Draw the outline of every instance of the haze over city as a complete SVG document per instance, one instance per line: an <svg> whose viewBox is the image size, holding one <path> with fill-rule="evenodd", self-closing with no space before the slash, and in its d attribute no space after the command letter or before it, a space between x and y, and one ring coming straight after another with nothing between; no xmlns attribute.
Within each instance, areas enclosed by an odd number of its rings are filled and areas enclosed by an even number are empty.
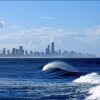
<svg viewBox="0 0 100 100"><path fill-rule="evenodd" d="M0 0L0 100L100 100L100 1L98 0Z"/></svg>
<svg viewBox="0 0 100 100"><path fill-rule="evenodd" d="M62 51L59 47L59 50L56 50L55 45L54 41L53 43L52 41L50 45L49 43L45 49L45 51L32 51L28 50L28 51L23 48L23 46L19 46L19 48L14 48L13 46L12 50L8 50L5 48L2 49L0 53L0 57L2 58L3 57L40 57L38 58L44 57L42 58L46 57L55 58L61 57L59 58L87 58L88 56L88 58L92 57L95 58L96 56L96 55L88 53L84 53L80 52L79 53L73 50L71 51L66 50Z"/></svg>
<svg viewBox="0 0 100 100"><path fill-rule="evenodd" d="M20 45L24 47L26 50L39 51L45 51L46 46L53 41L56 41L56 49L59 50L59 49L71 51L73 50L77 52L81 52L86 53L95 54L100 57L100 44L100 19L99 21L100 15L100 2L98 1L71 1L58 1L60 2L54 1L1 1L0 4L0 36L0 50L3 48L10 49L19 47Z"/></svg>

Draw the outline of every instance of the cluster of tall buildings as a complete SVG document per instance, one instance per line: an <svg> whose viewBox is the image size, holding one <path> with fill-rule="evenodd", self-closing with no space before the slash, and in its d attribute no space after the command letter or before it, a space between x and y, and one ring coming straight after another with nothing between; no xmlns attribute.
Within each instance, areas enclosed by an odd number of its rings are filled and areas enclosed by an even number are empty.
<svg viewBox="0 0 100 100"><path fill-rule="evenodd" d="M97 57L93 54L91 54L85 53L87 54L79 53L75 52L74 50L70 51L70 52L66 50L62 51L60 50L62 49L56 50L55 51L55 46L54 42L51 42L50 46L49 44L48 44L44 52L42 52L36 51L36 52L24 50L23 46L19 46L19 48L12 48L12 50L6 50L6 48L3 48L0 54L0 57L64 57L68 58L73 57Z"/></svg>
<svg viewBox="0 0 100 100"><path fill-rule="evenodd" d="M52 42L50 47L50 45L48 45L45 51L45 54L48 55L54 55L55 54L54 43L55 42Z"/></svg>
<svg viewBox="0 0 100 100"><path fill-rule="evenodd" d="M24 56L24 50L22 46L19 46L19 48L12 48L11 52L10 50L6 50L6 48L2 48L4 49L2 50L0 56L4 57L9 56Z"/></svg>

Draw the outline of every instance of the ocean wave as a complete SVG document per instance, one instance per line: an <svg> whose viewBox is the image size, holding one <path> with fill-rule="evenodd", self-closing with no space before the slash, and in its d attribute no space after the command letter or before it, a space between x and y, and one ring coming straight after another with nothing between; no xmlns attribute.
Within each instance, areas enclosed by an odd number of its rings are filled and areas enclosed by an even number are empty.
<svg viewBox="0 0 100 100"><path fill-rule="evenodd" d="M62 61L55 61L48 63L44 66L43 65L42 72L45 73L46 77L51 78L56 78L54 77L59 78L63 78L61 77L66 78L65 76L75 76L80 74L80 71L79 73L75 67L74 69L74 66L68 64Z"/></svg>
<svg viewBox="0 0 100 100"><path fill-rule="evenodd" d="M100 84L100 75L96 73L91 73L86 75L80 76L81 77L76 79L72 82L79 83L85 83L96 84Z"/></svg>
<svg viewBox="0 0 100 100"><path fill-rule="evenodd" d="M97 73L91 73L86 75L79 77L81 78L78 78L72 82L79 83L84 83L95 84L96 86L90 88L88 92L88 94L91 94L87 97L86 98L85 100L100 100L100 75Z"/></svg>
<svg viewBox="0 0 100 100"><path fill-rule="evenodd" d="M54 61L52 62L51 62L47 64L43 67L42 71L49 71L53 70L57 68L57 69L61 69L61 70L73 72L74 71L75 73L76 69L75 68L68 64L64 62L60 61Z"/></svg>

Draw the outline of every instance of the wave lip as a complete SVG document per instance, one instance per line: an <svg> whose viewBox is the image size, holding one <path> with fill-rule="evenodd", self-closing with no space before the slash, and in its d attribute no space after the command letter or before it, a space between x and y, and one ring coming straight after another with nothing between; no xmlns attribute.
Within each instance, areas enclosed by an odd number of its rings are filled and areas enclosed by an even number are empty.
<svg viewBox="0 0 100 100"><path fill-rule="evenodd" d="M75 72L77 70L70 65L64 62L60 61L54 61L52 62L51 62L47 64L43 67L42 71L50 71L55 69L59 69L70 72Z"/></svg>

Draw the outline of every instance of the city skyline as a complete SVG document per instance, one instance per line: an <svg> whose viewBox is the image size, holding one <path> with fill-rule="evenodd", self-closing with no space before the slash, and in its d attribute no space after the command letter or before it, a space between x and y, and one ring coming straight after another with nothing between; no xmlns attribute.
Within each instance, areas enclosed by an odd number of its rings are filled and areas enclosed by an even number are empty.
<svg viewBox="0 0 100 100"><path fill-rule="evenodd" d="M53 43L52 41L51 44L48 44L44 51L40 52L42 51L29 51L25 50L23 46L19 46L19 48L12 48L12 50L8 50L5 48L4 47L0 53L0 57L50 57L48 58L52 57L56 57L69 58L85 58L92 57L96 57L96 55L88 53L84 53L80 52L79 53L73 50L71 51L66 50L62 51L59 47L59 50L56 50L55 45L54 41Z"/></svg>
<svg viewBox="0 0 100 100"><path fill-rule="evenodd" d="M52 41L56 41L56 48L59 49L59 45L62 50L66 50L65 49L69 51L74 50L78 52L87 52L91 54L93 53L97 55L98 56L100 56L100 46L99 48L100 42L100 16L100 1L50 1L0 1L0 48L2 48L6 47L6 49L10 49L10 50L14 47L16 48L21 45L27 50L42 51L44 51L45 46L52 42Z"/></svg>

